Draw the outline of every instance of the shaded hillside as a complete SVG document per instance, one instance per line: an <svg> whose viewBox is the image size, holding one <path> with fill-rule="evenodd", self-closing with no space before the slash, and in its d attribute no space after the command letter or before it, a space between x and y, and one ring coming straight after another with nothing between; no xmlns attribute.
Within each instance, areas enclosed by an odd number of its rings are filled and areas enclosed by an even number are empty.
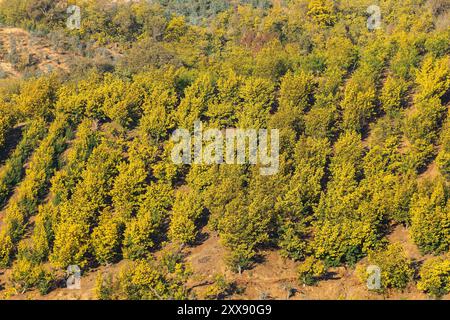
<svg viewBox="0 0 450 320"><path fill-rule="evenodd" d="M68 30L64 24L67 16L63 2L19 0L17 6L0 4L0 20L9 26L0 30L5 81L0 88L0 146L4 159L0 168L0 294L7 299L401 299L450 298L450 120L448 113L450 90L450 48L449 7L446 1L405 0L380 2L381 20L380 28L373 30L367 9L371 2L318 0L273 1L270 5L236 4L220 6L222 2L192 1L179 8L173 0L161 4L144 1L77 1L83 14L79 29ZM279 149L275 140L270 143L279 157L270 176L261 173L267 163L178 163L172 155L176 142L172 138L177 129L193 130L198 121L219 136L229 128L264 130L279 133ZM79 270L83 273L81 290L66 289L67 271ZM370 266L380 268L380 287L368 289ZM29 35L42 34L34 42Z"/></svg>

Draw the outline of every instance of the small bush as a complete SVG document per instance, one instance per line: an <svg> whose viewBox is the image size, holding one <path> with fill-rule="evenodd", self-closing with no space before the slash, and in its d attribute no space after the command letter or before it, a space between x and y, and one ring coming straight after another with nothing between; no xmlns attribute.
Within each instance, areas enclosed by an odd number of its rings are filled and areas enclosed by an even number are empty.
<svg viewBox="0 0 450 320"><path fill-rule="evenodd" d="M95 293L96 298L100 300L111 300L113 299L114 291L114 286L113 279L112 275L108 275L106 276L104 275L100 272L96 278Z"/></svg>

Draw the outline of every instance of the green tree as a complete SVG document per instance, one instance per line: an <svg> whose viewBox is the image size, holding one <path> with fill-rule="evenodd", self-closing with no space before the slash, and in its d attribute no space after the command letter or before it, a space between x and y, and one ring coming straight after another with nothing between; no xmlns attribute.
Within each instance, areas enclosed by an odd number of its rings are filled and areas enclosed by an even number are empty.
<svg viewBox="0 0 450 320"><path fill-rule="evenodd" d="M120 257L120 250L122 239L122 231L123 223L106 209L100 216L98 225L93 230L91 239L94 255L97 261L102 264L107 264L116 262Z"/></svg>
<svg viewBox="0 0 450 320"><path fill-rule="evenodd" d="M425 261L420 270L419 274L420 278L417 284L417 288L431 295L436 297L440 297L450 292L450 260L445 256L437 257L431 258Z"/></svg>
<svg viewBox="0 0 450 320"><path fill-rule="evenodd" d="M447 251L450 245L450 213L448 203L448 191L444 182L439 180L434 183L430 183L422 187L419 191L413 198L410 211L411 217L411 227L410 231L414 241L424 253L439 253Z"/></svg>
<svg viewBox="0 0 450 320"><path fill-rule="evenodd" d="M336 21L336 10L333 1L327 0L314 0L309 2L308 7L308 15L312 17L314 21L322 25L328 26L332 26Z"/></svg>

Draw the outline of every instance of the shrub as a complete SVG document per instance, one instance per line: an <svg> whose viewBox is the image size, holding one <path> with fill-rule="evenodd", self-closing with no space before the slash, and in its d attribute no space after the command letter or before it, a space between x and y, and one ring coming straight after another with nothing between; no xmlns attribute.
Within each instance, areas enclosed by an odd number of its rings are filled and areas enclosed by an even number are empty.
<svg viewBox="0 0 450 320"><path fill-rule="evenodd" d="M186 299L186 291L182 282L177 281L176 274L180 268L178 265L175 271L175 274L165 274L160 266L158 266L157 262L151 262L140 260L127 265L120 271L117 281L119 299L137 300L168 299Z"/></svg>
<svg viewBox="0 0 450 320"><path fill-rule="evenodd" d="M107 264L115 262L120 258L120 248L122 240L122 223L110 213L106 211L100 217L100 221L97 227L93 229L91 240L92 245L95 258L101 264Z"/></svg>
<svg viewBox="0 0 450 320"><path fill-rule="evenodd" d="M382 291L393 288L400 289L405 289L414 276L414 270L411 265L411 261L407 258L403 248L400 244L396 243L390 245L385 249L369 252L368 257L368 264L378 266L381 270L381 286L380 290ZM365 282L367 279L367 274L363 274L361 277Z"/></svg>
<svg viewBox="0 0 450 320"><path fill-rule="evenodd" d="M444 181L438 180L422 187L419 191L413 198L410 210L411 220L411 234L414 241L424 253L439 253L447 251L450 246L450 214L448 208L448 190Z"/></svg>
<svg viewBox="0 0 450 320"><path fill-rule="evenodd" d="M150 251L155 248L155 240L157 233L160 229L163 220L160 212L154 210L147 212L140 212L137 216L126 223L124 234L123 247L123 253L124 257L133 260L146 257Z"/></svg>
<svg viewBox="0 0 450 320"><path fill-rule="evenodd" d="M113 277L111 274L105 275L103 273L99 272L96 278L95 289L95 295L98 300L112 300L114 296L114 292L115 290L114 286Z"/></svg>
<svg viewBox="0 0 450 320"><path fill-rule="evenodd" d="M178 192L173 206L171 220L169 230L169 236L171 240L179 242L183 244L192 244L195 240L197 236L197 232L196 223L202 215L204 209L200 197L193 191L186 192Z"/></svg>
<svg viewBox="0 0 450 320"><path fill-rule="evenodd" d="M230 294L233 288L233 284L227 281L225 277L222 275L218 274L214 276L214 283L208 287L204 294L205 298L207 299L211 299L216 300L225 298L226 296Z"/></svg>
<svg viewBox="0 0 450 320"><path fill-rule="evenodd" d="M429 294L436 297L440 297L450 292L450 259L446 256L441 257L437 257L431 258L424 262L420 270L419 274L420 278L417 284L418 289L428 293Z"/></svg>
<svg viewBox="0 0 450 320"><path fill-rule="evenodd" d="M295 260L300 260L304 258L306 253L307 245L306 239L307 233L306 235L307 230L302 223L294 223L289 221L281 226L281 231L279 243L280 248L282 249L281 254L284 257L289 258Z"/></svg>
<svg viewBox="0 0 450 320"><path fill-rule="evenodd" d="M38 143L46 131L46 123L40 118L29 123L21 140L12 154L7 160L3 167L0 170L0 206L4 204L7 198L10 194L13 187L19 183L24 173L23 165L30 155L33 150L37 147Z"/></svg>
<svg viewBox="0 0 450 320"><path fill-rule="evenodd" d="M381 94L380 101L383 111L387 114L391 116L397 115L401 108L404 106L405 102L406 95L408 88L408 84L402 78L389 77L386 81L383 87Z"/></svg>
<svg viewBox="0 0 450 320"><path fill-rule="evenodd" d="M5 268L9 266L11 261L12 256L14 251L14 245L12 241L10 236L4 230L0 233L0 267Z"/></svg>
<svg viewBox="0 0 450 320"><path fill-rule="evenodd" d="M47 294L50 290L53 285L54 279L53 275L49 272L45 270L42 266L34 264L26 259L18 259L14 264L12 268L11 278L11 282L13 286L18 292L23 293L34 288L38 288L41 294Z"/></svg>

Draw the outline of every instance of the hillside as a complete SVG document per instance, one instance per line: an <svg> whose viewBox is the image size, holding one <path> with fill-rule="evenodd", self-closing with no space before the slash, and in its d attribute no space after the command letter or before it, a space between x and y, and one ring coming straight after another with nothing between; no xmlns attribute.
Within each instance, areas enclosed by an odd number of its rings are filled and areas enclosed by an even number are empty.
<svg viewBox="0 0 450 320"><path fill-rule="evenodd" d="M178 7L178 1L77 1L81 14L80 29L68 30L65 1L19 0L11 4L0 1L0 150L0 299L102 299L106 300L173 299L371 299L450 299L450 25L448 0L382 1L377 8L368 11L371 1L292 0L288 1L189 1ZM81 273L81 289L70 290L66 282L78 269ZM227 141L229 132L247 134L247 139L233 141ZM374 266L380 273L375 288L370 286ZM375 10L381 11L379 27L373 29L376 17Z"/></svg>
<svg viewBox="0 0 450 320"><path fill-rule="evenodd" d="M35 72L48 73L59 70L68 71L69 60L75 57L68 55L64 52L59 53L52 49L48 41L39 37L31 39L30 33L20 28L0 28L0 46L2 49L0 66L1 70L5 73L4 77L18 77L29 68L33 67ZM15 51L18 57L17 61L10 57Z"/></svg>

